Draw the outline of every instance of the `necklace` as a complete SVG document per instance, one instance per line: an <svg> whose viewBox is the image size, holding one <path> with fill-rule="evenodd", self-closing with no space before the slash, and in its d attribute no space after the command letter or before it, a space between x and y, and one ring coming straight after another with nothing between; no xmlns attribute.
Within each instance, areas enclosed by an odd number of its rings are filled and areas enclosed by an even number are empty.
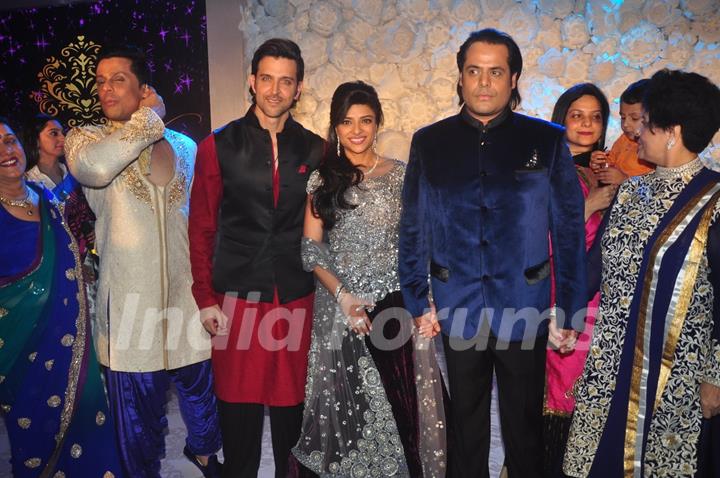
<svg viewBox="0 0 720 478"><path fill-rule="evenodd" d="M29 189L25 185L25 197L21 199L9 199L1 195L0 196L0 203L4 204L11 207L20 207L26 209L27 216L31 216L34 214L32 210L33 204L32 200L30 198L31 194Z"/></svg>
<svg viewBox="0 0 720 478"><path fill-rule="evenodd" d="M375 160L373 166L363 174L367 175L366 176L372 173L376 168L379 162L379 157L376 153L375 156Z"/></svg>

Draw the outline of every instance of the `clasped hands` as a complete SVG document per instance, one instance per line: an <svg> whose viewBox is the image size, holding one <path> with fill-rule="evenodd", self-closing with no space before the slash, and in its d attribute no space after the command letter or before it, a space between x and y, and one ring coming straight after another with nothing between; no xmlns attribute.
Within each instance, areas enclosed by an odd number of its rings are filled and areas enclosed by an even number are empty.
<svg viewBox="0 0 720 478"><path fill-rule="evenodd" d="M415 326L420 336L427 339L435 337L440 332L441 328L437 316L435 305L431 302L429 311L422 315L414 318Z"/></svg>
<svg viewBox="0 0 720 478"><path fill-rule="evenodd" d="M555 317L551 317L549 324L549 333L548 340L551 345L561 353L568 353L574 350L577 342L578 332L574 330L560 329L557 326Z"/></svg>
<svg viewBox="0 0 720 478"><path fill-rule="evenodd" d="M372 325L367 313L367 308L375 306L375 304L357 297L349 293L342 293L339 299L339 303L341 310L348 320L348 326L356 333L360 335L368 335L372 329ZM440 325L438 321L435 307L432 303L430 310L421 316L413 318L415 326L420 336L427 338L431 338L437 335L440 331Z"/></svg>

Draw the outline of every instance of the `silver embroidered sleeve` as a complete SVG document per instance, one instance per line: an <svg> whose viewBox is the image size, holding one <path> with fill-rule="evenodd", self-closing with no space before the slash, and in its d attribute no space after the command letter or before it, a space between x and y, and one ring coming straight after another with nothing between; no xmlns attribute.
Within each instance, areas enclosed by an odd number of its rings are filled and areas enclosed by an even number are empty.
<svg viewBox="0 0 720 478"><path fill-rule="evenodd" d="M304 270L311 273L317 265L318 266L329 271L332 271L332 260L327 245L306 237L301 238L301 256Z"/></svg>
<svg viewBox="0 0 720 478"><path fill-rule="evenodd" d="M110 125L79 128L72 130L66 139L65 148L66 156L71 173L84 186L99 188L107 186L118 174L139 157L142 151L156 141L163 137L164 125L161 118L149 108L142 107L132 115L130 120L123 124L114 123Z"/></svg>

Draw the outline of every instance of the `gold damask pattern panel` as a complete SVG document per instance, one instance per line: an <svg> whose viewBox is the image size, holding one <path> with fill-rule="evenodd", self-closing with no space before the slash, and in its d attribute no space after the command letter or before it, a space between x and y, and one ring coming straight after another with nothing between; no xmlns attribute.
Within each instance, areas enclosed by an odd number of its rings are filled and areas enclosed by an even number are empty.
<svg viewBox="0 0 720 478"><path fill-rule="evenodd" d="M51 56L38 75L40 90L31 95L32 99L36 101L40 110L48 115L55 116L63 115L69 117L67 124L71 127L81 126L101 122L103 117L101 107L97 97L95 84L96 64L96 58L102 46L80 35L75 42L71 43L62 49L59 58Z"/></svg>
<svg viewBox="0 0 720 478"><path fill-rule="evenodd" d="M139 201L147 205L152 210L154 210L150 190L146 182L142 179L140 174L135 165L131 164L122 171L121 175L122 179L126 186Z"/></svg>

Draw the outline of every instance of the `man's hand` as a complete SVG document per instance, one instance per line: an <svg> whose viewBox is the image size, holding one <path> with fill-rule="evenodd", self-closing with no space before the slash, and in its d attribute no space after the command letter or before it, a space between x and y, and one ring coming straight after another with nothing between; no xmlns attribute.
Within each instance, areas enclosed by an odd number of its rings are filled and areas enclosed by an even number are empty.
<svg viewBox="0 0 720 478"><path fill-rule="evenodd" d="M211 336L220 335L227 335L228 331L227 327L229 321L227 316L222 311L218 305L212 305L214 306L204 308L200 310L200 319L204 327Z"/></svg>
<svg viewBox="0 0 720 478"><path fill-rule="evenodd" d="M162 98L156 91L152 86L146 84L143 86L145 97L141 99L140 103L140 107L145 106L151 108L160 118L164 118L166 112L164 102Z"/></svg>
<svg viewBox="0 0 720 478"><path fill-rule="evenodd" d="M433 338L440 332L441 328L437 316L436 309L434 303L430 303L430 311L419 317L414 318L415 325L420 335L425 338Z"/></svg>
<svg viewBox="0 0 720 478"><path fill-rule="evenodd" d="M703 381L700 385L700 400L703 417L709 419L716 415L720 414L720 388L712 384Z"/></svg>

